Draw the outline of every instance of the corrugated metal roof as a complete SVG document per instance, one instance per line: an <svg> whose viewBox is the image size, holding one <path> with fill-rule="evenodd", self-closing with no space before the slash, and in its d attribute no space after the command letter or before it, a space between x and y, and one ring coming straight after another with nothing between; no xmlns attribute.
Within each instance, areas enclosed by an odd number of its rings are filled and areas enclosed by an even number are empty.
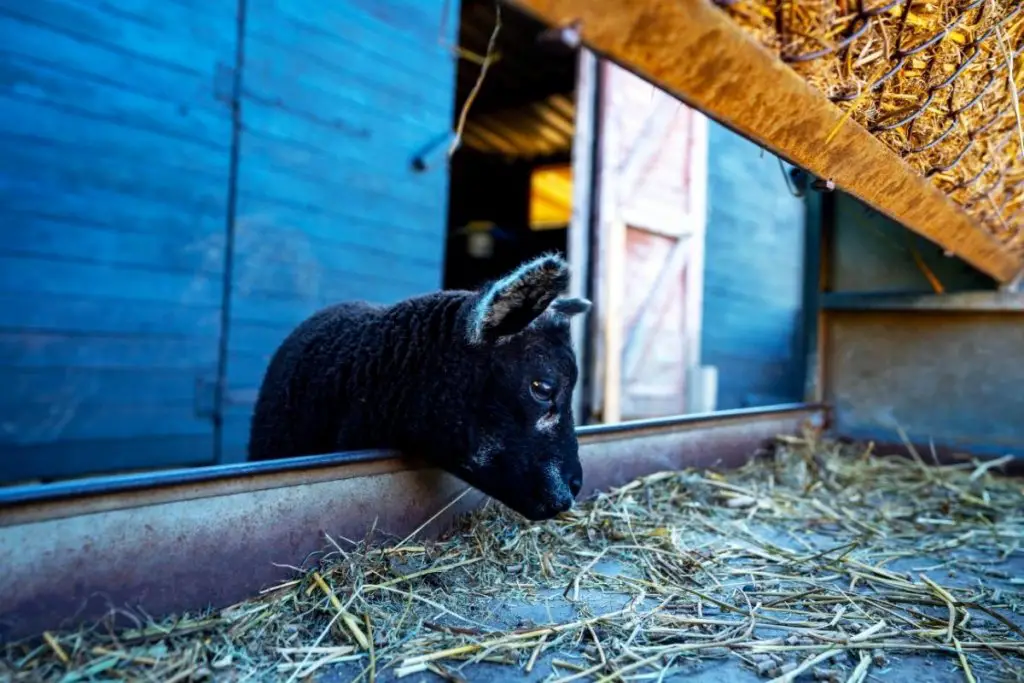
<svg viewBox="0 0 1024 683"><path fill-rule="evenodd" d="M504 4L501 10L502 26L495 44L500 57L490 68L478 95L471 107L463 137L465 147L484 153L492 153L517 158L534 158L563 154L571 149L574 126L574 92L576 77L576 50L556 42L542 40L546 26ZM464 0L461 12L460 47L477 55L484 56L495 22L495 0ZM480 66L466 59L459 61L456 111L460 111L480 74Z"/></svg>

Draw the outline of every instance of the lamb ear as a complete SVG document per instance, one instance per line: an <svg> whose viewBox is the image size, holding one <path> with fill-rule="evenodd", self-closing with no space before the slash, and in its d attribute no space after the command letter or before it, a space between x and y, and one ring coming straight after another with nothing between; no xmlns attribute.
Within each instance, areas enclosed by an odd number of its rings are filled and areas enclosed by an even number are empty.
<svg viewBox="0 0 1024 683"><path fill-rule="evenodd" d="M545 311L548 307L569 284L569 269L567 263L558 255L544 255L524 264L495 283L482 293L474 308L469 325L468 336L471 343L490 343L501 337L520 332Z"/></svg>
<svg viewBox="0 0 1024 683"><path fill-rule="evenodd" d="M554 312L570 318L579 315L587 313L592 307L592 303L589 299L574 297L559 297L552 303L550 308Z"/></svg>

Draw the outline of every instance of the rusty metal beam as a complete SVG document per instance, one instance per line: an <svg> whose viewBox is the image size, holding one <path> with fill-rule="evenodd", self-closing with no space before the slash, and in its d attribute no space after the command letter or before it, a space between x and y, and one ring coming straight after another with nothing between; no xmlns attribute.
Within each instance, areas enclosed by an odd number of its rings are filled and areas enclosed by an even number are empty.
<svg viewBox="0 0 1024 683"><path fill-rule="evenodd" d="M289 576L290 572L272 563L301 564L324 545L324 531L335 537L362 538L370 527L401 536L420 526L466 487L455 478L429 469L410 469L410 462L397 458L348 460L343 455L326 457L304 468L255 471L239 466L216 472L217 476L127 488L111 494L84 490L81 495L7 503L0 511L0 642L98 617L113 607L143 606L152 615L229 605ZM656 471L694 466L736 467L779 434L794 434L806 420L822 426L825 412L815 405L776 408L581 428L579 432L587 491L607 488ZM482 502L482 495L473 491L424 531L428 534L439 532L452 516Z"/></svg>
<svg viewBox="0 0 1024 683"><path fill-rule="evenodd" d="M1024 263L977 226L967 214L854 121L842 118L842 111L809 86L800 76L748 37L727 15L706 0L505 0L553 27L577 26L583 45L660 87L729 128L821 178L832 178L837 186L1001 282L1011 281L1024 268ZM829 133L838 128L835 138L826 143Z"/></svg>

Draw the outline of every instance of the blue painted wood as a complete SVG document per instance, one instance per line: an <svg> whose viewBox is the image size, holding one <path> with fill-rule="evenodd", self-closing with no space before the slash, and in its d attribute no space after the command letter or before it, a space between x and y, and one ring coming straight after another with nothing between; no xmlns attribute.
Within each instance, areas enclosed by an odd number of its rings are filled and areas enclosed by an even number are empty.
<svg viewBox="0 0 1024 683"><path fill-rule="evenodd" d="M34 257L0 255L0 292L19 293L27 295L79 296L146 301L163 304L206 307L219 305L222 293L220 277L202 273L176 273L144 268L92 263L60 262ZM0 310L0 326L3 319L4 312Z"/></svg>
<svg viewBox="0 0 1024 683"><path fill-rule="evenodd" d="M176 235L194 242L222 239L224 223L223 217L206 208L182 205L177 210L152 200L98 187L79 187L56 196L43 183L35 182L31 177L14 177L0 174L0 201L5 219L11 221L39 218L59 221L68 225L100 226L120 232L144 232L161 231Z"/></svg>
<svg viewBox="0 0 1024 683"><path fill-rule="evenodd" d="M197 375L209 371L215 366L217 358L216 339L197 337L173 338L146 336L103 336L88 334L68 334L25 331L15 332L0 332L0 356L8 366L38 368L94 367L135 368L141 370L151 367L176 368L195 371Z"/></svg>
<svg viewBox="0 0 1024 683"><path fill-rule="evenodd" d="M211 433L201 435L149 435L143 438L81 440L3 447L3 475L6 482L14 482L45 478L79 477L87 472L93 474L115 473L122 474L131 471L157 470L162 468L210 465L215 439Z"/></svg>
<svg viewBox="0 0 1024 683"><path fill-rule="evenodd" d="M146 438L160 434L202 436L209 434L208 426L196 418L195 408L191 399L177 404L165 399L148 404L134 403L119 405L106 402L85 402L78 396L60 398L49 402L22 403L6 413L0 431L0 448L60 442L109 438L136 439L143 443Z"/></svg>
<svg viewBox="0 0 1024 683"><path fill-rule="evenodd" d="M459 2L448 2L449 14L443 30L441 17L444 7L433 1L424 3L413 0L392 0L376 4L379 10L404 17L420 17L403 29L393 18L382 20L367 3L347 2L316 6L318 11L310 13L310 0L249 0L250 15L247 19L247 33L292 48L334 64L345 62L345 46L359 46L385 68L397 68L403 72L422 77L423 82L442 90L447 84L446 74L433 70L434 66L421 64L423 54L441 60L451 56L452 38L459 19ZM409 59L411 55L421 56L416 62Z"/></svg>
<svg viewBox="0 0 1024 683"><path fill-rule="evenodd" d="M390 114L386 121L377 120L377 125L421 127L445 123L437 110L443 107L443 91L423 88L421 93L408 86L418 78L407 70L394 69L391 74L383 73L368 59L367 71L349 68L341 69L312 60L273 43L254 40L247 43L259 56L246 59L245 95L256 99L286 106L291 111L314 117L343 117L359 120L371 120L384 109ZM336 84L340 80L350 83L350 89L339 90ZM359 48L351 45L351 50L357 53ZM447 59L438 66L444 67Z"/></svg>
<svg viewBox="0 0 1024 683"><path fill-rule="evenodd" d="M124 168L131 164L138 166L140 191L145 196L147 180L155 186L160 179L164 181L154 199L181 201L168 193L173 189L174 179L184 173L206 176L211 181L223 178L227 171L226 150L212 150L197 144L158 133L139 130L128 131L123 126L92 117L0 96L0 107L8 117L3 126L5 148L11 154L37 154L35 165L21 167L22 174L32 171L34 177L78 174L77 183L109 185L135 191ZM197 187L188 191L222 198L226 191ZM63 159L65 163L52 168L44 168L46 154ZM112 164L96 164L96 156L111 157ZM89 176L86 160L92 160L96 174ZM142 167L148 161L150 168Z"/></svg>
<svg viewBox="0 0 1024 683"><path fill-rule="evenodd" d="M432 177L412 173L395 164L390 173L369 164L346 163L347 171L336 171L333 163L325 161L309 169L306 174L293 174L270 166L239 169L238 180L240 187L245 187L245 197L255 197L306 210L315 207L331 212L342 211L357 218L366 217L386 225L418 215L417 219L409 222L408 229L412 232L426 232L432 225L435 229L439 218L431 214L432 191L437 192ZM323 176L319 181L311 177L315 168L321 169ZM250 157L248 145L243 141L242 153ZM368 177L360 179L350 174L360 171ZM270 156L266 163L274 163L277 156ZM391 178L391 186L387 185L383 178ZM409 188L407 193L400 192L403 187Z"/></svg>
<svg viewBox="0 0 1024 683"><path fill-rule="evenodd" d="M209 462L213 459L214 423L197 402L196 382L216 380L221 332L232 131L229 79L235 59L237 3L226 4L229 11L196 13L183 2L153 3L141 0L42 0L31 2L0 0L0 253L0 384L13 390L0 401L0 481L36 476L74 476L100 471Z"/></svg>
<svg viewBox="0 0 1024 683"><path fill-rule="evenodd" d="M450 130L451 122L437 122L432 126L394 127L386 122L343 109L321 109L314 112L298 112L289 109L287 104L279 104L274 97L258 97L245 96L245 132L280 141L314 152L352 156L379 168L383 165L397 172L404 172L411 159L405 152L403 145L415 145L417 151ZM401 167L391 165L399 154L403 155ZM335 141L334 145L323 145L324 137ZM359 145L349 150L349 145Z"/></svg>
<svg viewBox="0 0 1024 683"><path fill-rule="evenodd" d="M149 0L104 0L98 4L95 0L70 0L75 5L107 14L124 21L126 31L137 31L139 27L158 30L160 39L180 39L183 45L191 51L198 47L212 48L214 57L232 53L235 47L235 34L223 28L237 17L238 7L236 3L224 0L217 0L200 4L216 10L206 16L196 12L200 3L175 1L154 3ZM189 68L194 67L195 61L187 61L183 64ZM217 22L209 21L211 15L217 18Z"/></svg>
<svg viewBox="0 0 1024 683"><path fill-rule="evenodd" d="M450 61L450 54L435 46L427 50L414 46L383 58L374 51L374 46L359 44L351 41L317 40L318 50L310 53L302 30L283 35L268 28L266 33L252 38L253 43L263 45L268 53L265 59L255 63L253 77L246 82L246 95L256 99L267 99L276 104L282 90L281 85L292 74L302 72L306 84L329 93L331 84L340 78L357 83L363 92L349 95L353 105L372 114L371 101L397 108L396 118L418 126L422 124L413 114L418 106L436 107L442 104L444 90L443 81L438 82L434 71ZM403 82L411 80L434 85L427 93L409 93ZM417 98L410 104L409 97ZM300 63L309 71L299 68Z"/></svg>
<svg viewBox="0 0 1024 683"><path fill-rule="evenodd" d="M252 413L252 405L247 404L240 406L226 406L223 418L222 438L220 446L222 462L245 462L247 458L248 435L250 429Z"/></svg>
<svg viewBox="0 0 1024 683"><path fill-rule="evenodd" d="M0 256L27 256L57 261L71 261L146 268L170 272L219 274L223 272L225 240L223 231L207 235L186 236L163 229L153 232L138 232L15 213L4 218L4 239L0 240Z"/></svg>
<svg viewBox="0 0 1024 683"><path fill-rule="evenodd" d="M293 327L318 309L338 301L353 300L364 300L373 303L387 303L438 289L437 283L425 281L416 286L387 279L383 274L370 278L350 278L324 284L312 295L271 295L266 293L254 292L241 288L233 293L232 322L248 322L276 327Z"/></svg>
<svg viewBox="0 0 1024 683"><path fill-rule="evenodd" d="M22 330L55 333L90 333L114 335L151 335L183 337L193 335L218 336L221 322L221 305L193 306L124 298L109 298L90 296L85 291L47 298L41 306L37 292L0 292L0 329L11 331Z"/></svg>
<svg viewBox="0 0 1024 683"><path fill-rule="evenodd" d="M233 237L231 294L225 382L227 387L221 443L224 462L243 457L252 402L271 354L291 328L314 311L336 301L357 299L386 303L440 288L442 279L448 182L445 172L415 173L410 162L426 143L450 129L453 118L455 59L447 45L454 45L459 3L442 0L349 1L325 4L306 0L251 0L247 6L246 58L238 180L238 210ZM446 6L451 15L441 22Z"/></svg>
<svg viewBox="0 0 1024 683"><path fill-rule="evenodd" d="M777 159L714 122L709 129L709 217L706 236L702 336L702 363L719 367L718 410L800 401L803 395L804 359L802 349L803 262L805 209L802 199L792 196Z"/></svg>
<svg viewBox="0 0 1024 683"><path fill-rule="evenodd" d="M248 43L250 49L258 50L259 58L246 59L245 95L257 100L287 107L290 111L328 118L327 115L369 123L365 133L370 134L381 125L392 128L405 127L435 129L448 123L442 113L446 97L443 89L409 88L419 78L407 69L395 68L388 72L380 68L376 60L364 56L360 61L361 46L350 45L348 51L357 63L347 62L344 67L332 65L328 66L270 42L254 40ZM338 90L335 85L341 79L353 85L350 89ZM409 55L408 59L433 61L424 53ZM432 68L445 68L452 59L447 58ZM389 116L381 121L381 111L389 111Z"/></svg>
<svg viewBox="0 0 1024 683"><path fill-rule="evenodd" d="M217 111L227 108L228 104L209 80L172 66L127 53L120 45L105 45L95 42L90 36L70 35L58 29L31 21L18 20L9 17L0 23L0 53L27 57L60 69L70 74L123 87L131 92L152 96L172 102L187 102L191 112L200 108ZM48 46L45 52L39 50L39 44Z"/></svg>
<svg viewBox="0 0 1024 683"><path fill-rule="evenodd" d="M40 104L56 110L159 133L182 140L198 143L205 147L222 150L226 148L225 137L230 133L230 122L225 120L223 112L204 108L193 109L184 104L153 95L139 94L122 86L105 83L96 78L90 78L35 58L10 55L0 63L0 94L19 100Z"/></svg>
<svg viewBox="0 0 1024 683"><path fill-rule="evenodd" d="M286 203L298 192L291 185L306 186L312 184L337 195L363 195L370 201L386 201L416 206L427 210L433 205L435 188L421 181L421 174L413 170L405 155L406 145L420 143L422 135L402 140L398 136L389 139L379 135L377 141L362 145L322 147L315 149L255 134L245 134L243 153L266 159L266 167L241 169L246 173L245 183L247 197L259 193L269 199L276 199Z"/></svg>
<svg viewBox="0 0 1024 683"><path fill-rule="evenodd" d="M175 368L148 367L143 373L129 368L77 368L69 367L49 368L7 367L2 370L5 381L5 393L0 396L0 413L6 417L12 412L12 407L25 405L27 396L32 396L31 401L50 404L74 398L93 405L107 402L113 407L128 403L155 406L165 403L169 405L181 405L194 402L196 381L194 377ZM33 410L43 416L45 410Z"/></svg>
<svg viewBox="0 0 1024 683"><path fill-rule="evenodd" d="M240 295L317 300L331 300L340 296L365 295L375 299L387 296L386 291L407 292L416 291L426 282L432 280L436 266L427 265L405 264L403 254L390 255L350 249L298 249L286 260L277 259L274 252L268 250L271 244L258 246L237 258L234 271L234 292ZM389 268L394 273L388 277Z"/></svg>
<svg viewBox="0 0 1024 683"><path fill-rule="evenodd" d="M117 11L116 3L77 2L73 0L34 0L28 3L17 0L0 0L0 15L45 26L122 52L138 59L167 65L200 78L213 74L218 65L229 65L233 63L234 45L234 22L224 21L211 29L220 31L225 38L221 45L206 44L196 40L189 24L166 26L152 25L145 21L132 20ZM5 22L6 31L18 30L16 24Z"/></svg>
<svg viewBox="0 0 1024 683"><path fill-rule="evenodd" d="M238 198L238 214L236 222L236 238L240 243L246 239L308 242L311 248L365 249L388 254L412 254L410 263L435 263L435 252L444 246L437 243L436 217L432 215L402 223L402 244L381 240L378 234L394 229L394 224L384 220L366 204L350 207L347 202L339 202L325 207L300 204L293 202L264 199L246 194ZM348 229L350 225L362 226L361 230Z"/></svg>

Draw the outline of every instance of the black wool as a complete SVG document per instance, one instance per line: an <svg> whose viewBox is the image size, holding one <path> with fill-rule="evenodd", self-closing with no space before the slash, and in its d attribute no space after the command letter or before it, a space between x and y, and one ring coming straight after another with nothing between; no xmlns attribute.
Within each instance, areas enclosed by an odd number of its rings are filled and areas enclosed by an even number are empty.
<svg viewBox="0 0 1024 683"><path fill-rule="evenodd" d="M374 306L360 302L341 303L325 308L304 321L284 340L271 359L257 398L250 434L249 460L265 460L364 449L391 449L420 456L459 477L531 519L545 519L569 507L583 482L570 403L578 372L569 333L569 318L589 311L589 300L558 297L568 284L568 267L560 257L547 255L527 263L500 280L477 291L443 291L412 298L390 306Z"/></svg>

